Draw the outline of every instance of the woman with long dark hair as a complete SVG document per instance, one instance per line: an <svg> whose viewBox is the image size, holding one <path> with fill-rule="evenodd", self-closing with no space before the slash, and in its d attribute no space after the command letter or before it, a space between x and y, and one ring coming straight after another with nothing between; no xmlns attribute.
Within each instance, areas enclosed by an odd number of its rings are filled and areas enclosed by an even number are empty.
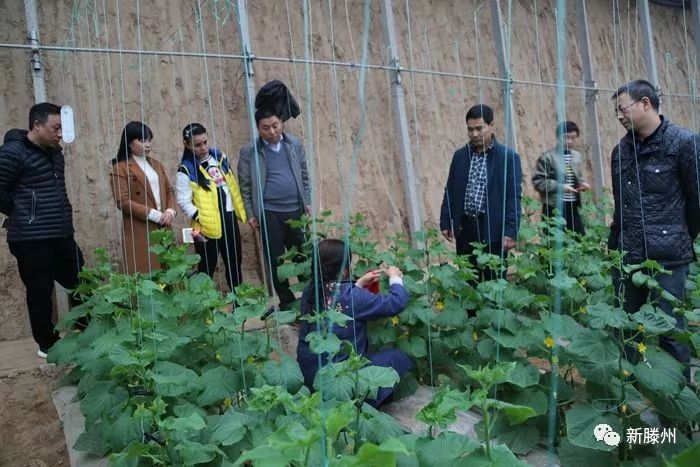
<svg viewBox="0 0 700 467"><path fill-rule="evenodd" d="M199 271L213 276L220 255L224 263L227 283L231 291L242 282L241 265L241 241L237 218L243 223L247 222L245 208L238 184L226 155L217 149L208 147L207 131L202 124L192 123L183 128L184 150L176 179L177 201L181 209L191 220L191 225L195 234L195 249L200 256Z"/></svg>
<svg viewBox="0 0 700 467"><path fill-rule="evenodd" d="M153 133L148 126L140 122L132 121L126 125L122 133L116 158L111 161L113 165L110 174L111 185L114 198L123 215L123 238L122 247L124 271L129 274L137 272L147 273L160 267L157 256L149 252L149 233L160 228L170 228L176 213L172 186L161 163L150 156Z"/></svg>
<svg viewBox="0 0 700 467"><path fill-rule="evenodd" d="M406 374L412 366L410 358L399 349L386 349L373 354L369 354L368 321L394 316L402 312L408 302L409 296L403 285L403 274L397 267L391 266L382 271L378 270L370 271L354 282L350 278L351 252L343 241L335 239L326 239L319 242L316 264L312 269L312 279L305 289L301 299L301 315L313 315L316 310L327 310L332 308L345 314L352 318L345 327L334 325L332 331L340 340L350 342L358 354L370 360L371 365L394 368L400 377ZM311 351L309 343L306 339L309 333L316 331L316 324L304 321L301 325L298 339L297 358L307 386L312 389L316 374L319 369L319 356ZM375 294L369 290L379 279L380 273L385 273L389 278L389 291L385 294ZM379 388L376 399L366 401L376 407L386 401L393 392L393 388ZM334 362L345 361L349 356L342 351L334 356ZM329 358L328 354L321 354L321 365L328 363Z"/></svg>

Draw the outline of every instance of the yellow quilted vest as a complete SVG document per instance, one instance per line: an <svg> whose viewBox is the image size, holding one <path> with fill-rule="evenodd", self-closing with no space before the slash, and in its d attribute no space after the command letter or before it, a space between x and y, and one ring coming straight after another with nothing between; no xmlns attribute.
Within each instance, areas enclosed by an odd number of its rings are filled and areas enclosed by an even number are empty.
<svg viewBox="0 0 700 467"><path fill-rule="evenodd" d="M197 229L206 237L212 239L220 239L223 233L221 222L221 218L219 210L226 207L219 207L219 200L217 194L216 186L212 178L203 167L199 164L198 169L206 179L210 181L210 189L206 190L194 181L190 180L190 184L193 194L193 203L198 209L197 216L199 220L192 220L191 223L192 228ZM224 176L231 196L236 217L243 223L247 222L244 204L237 181L234 176L229 170ZM218 164L221 167L224 155Z"/></svg>

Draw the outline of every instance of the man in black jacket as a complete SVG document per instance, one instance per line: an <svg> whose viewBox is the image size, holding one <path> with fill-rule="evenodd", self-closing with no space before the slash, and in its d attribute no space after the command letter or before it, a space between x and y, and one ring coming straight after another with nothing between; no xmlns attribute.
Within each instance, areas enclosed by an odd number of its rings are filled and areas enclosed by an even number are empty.
<svg viewBox="0 0 700 467"><path fill-rule="evenodd" d="M659 114L659 97L653 86L648 81L636 80L621 86L613 96L616 116L627 132L612 152L612 179L615 208L608 245L611 250L618 250L624 253L623 264L639 264L648 259L659 262L670 274L658 274L655 278L663 289L679 299L684 297L685 281L689 271L689 264L695 259L693 244L700 230L700 200L698 196L698 156L700 152L700 138L691 131L675 125ZM682 316L673 314L673 305L656 291L634 285L631 278L615 270L613 280L618 299L627 313L634 313L649 300L658 300L655 305L676 319L676 328L683 329L685 324ZM689 347L663 335L660 339L661 347L686 365L690 359Z"/></svg>
<svg viewBox="0 0 700 467"><path fill-rule="evenodd" d="M493 122L494 116L493 111L488 105L478 104L469 109L466 115L467 134L469 142L454 153L450 167L441 207L440 230L447 241L455 241L457 255L466 255L476 269L477 263L472 243L479 242L485 245L484 251L499 256L504 256L516 245L521 211L521 193L522 175L519 155L512 149L501 144L495 139ZM482 272L486 279L496 278L494 272L487 269ZM505 275L503 268L498 276Z"/></svg>
<svg viewBox="0 0 700 467"><path fill-rule="evenodd" d="M60 145L61 133L60 107L50 103L43 103L32 106L29 115L29 131L18 129L8 131L0 148L0 212L10 217L6 221L9 250L17 261L19 273L26 289L27 304L33 337L39 346L38 356L45 358L49 349L59 338L52 322L52 294L55 280L65 288L72 289L78 285L78 274L84 263L82 253L73 238L72 208L67 196L64 174L64 156Z"/></svg>

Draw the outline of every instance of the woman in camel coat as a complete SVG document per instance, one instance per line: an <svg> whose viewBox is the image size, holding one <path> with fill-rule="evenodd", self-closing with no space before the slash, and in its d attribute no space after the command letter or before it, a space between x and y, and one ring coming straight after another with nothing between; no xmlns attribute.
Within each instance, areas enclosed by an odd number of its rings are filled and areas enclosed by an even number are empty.
<svg viewBox="0 0 700 467"><path fill-rule="evenodd" d="M150 128L141 122L129 122L123 130L117 157L112 161L113 165L110 174L111 186L115 201L123 216L123 235L122 240L123 268L125 273L132 274L136 272L148 273L161 267L156 255L149 252L149 232L162 228L171 228L173 220L176 214L173 188L161 163L149 156L153 134Z"/></svg>

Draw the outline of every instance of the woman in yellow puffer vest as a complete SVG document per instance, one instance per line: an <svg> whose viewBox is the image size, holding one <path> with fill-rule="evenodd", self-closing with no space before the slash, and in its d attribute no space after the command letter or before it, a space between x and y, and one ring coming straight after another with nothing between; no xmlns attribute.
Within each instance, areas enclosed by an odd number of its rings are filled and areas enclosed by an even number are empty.
<svg viewBox="0 0 700 467"><path fill-rule="evenodd" d="M201 124L191 123L183 129L184 150L176 181L177 201L181 209L191 220L191 225L195 232L195 249L200 257L198 269L212 277L220 255L224 263L227 281L230 291L242 282L241 265L242 255L240 233L236 218L246 224L246 214L239 187L225 154L214 148L209 148L208 143L207 131Z"/></svg>

